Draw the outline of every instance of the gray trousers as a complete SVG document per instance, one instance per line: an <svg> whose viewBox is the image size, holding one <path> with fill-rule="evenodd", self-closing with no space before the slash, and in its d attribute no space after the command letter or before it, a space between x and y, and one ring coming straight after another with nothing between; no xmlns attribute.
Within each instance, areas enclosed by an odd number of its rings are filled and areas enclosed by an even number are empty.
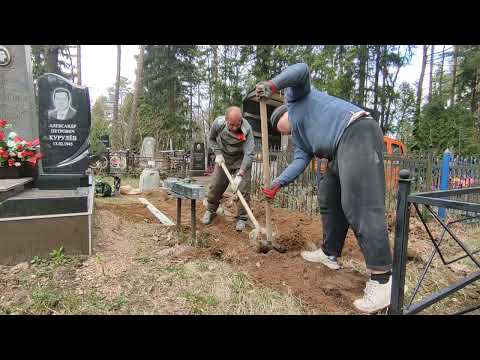
<svg viewBox="0 0 480 360"><path fill-rule="evenodd" d="M223 194L229 185L229 181L223 170L219 165L215 164L215 165L208 191L207 198L208 203L207 208L211 212L215 213L218 207ZM251 168L245 172L242 182L240 184L239 189L250 207L251 172ZM236 203L237 209L236 218L247 221L248 217L247 213L240 201L237 199ZM237 166L226 165L228 169L233 178L234 178L239 169Z"/></svg>
<svg viewBox="0 0 480 360"><path fill-rule="evenodd" d="M322 247L324 251L332 255L341 256L348 228L352 227L365 260L368 269L378 271L389 271L392 267L392 257L388 239L387 226L385 216L385 182L383 152L383 134L378 124L374 119L368 117L357 120L347 128L341 138L334 158L330 163L325 173L318 178L318 200L323 226L324 239Z"/></svg>

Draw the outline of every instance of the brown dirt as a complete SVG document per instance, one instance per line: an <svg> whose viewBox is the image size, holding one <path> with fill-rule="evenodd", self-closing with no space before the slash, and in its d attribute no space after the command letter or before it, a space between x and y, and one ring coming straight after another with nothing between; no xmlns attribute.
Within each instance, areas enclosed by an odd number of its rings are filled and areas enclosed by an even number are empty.
<svg viewBox="0 0 480 360"><path fill-rule="evenodd" d="M284 255L271 250L268 254L256 254L248 243L248 230L238 234L234 229L234 220L229 217L217 216L209 226L204 226L199 222L205 210L202 202L197 202L197 227L199 235L209 234L213 239L206 248L194 248L183 253L180 257L184 260L213 257L225 260L244 273L255 283L280 291L290 293L297 297L306 305L317 311L328 313L357 313L352 304L353 300L361 296L367 276L347 266L337 272L316 264L304 262L299 253L303 249L310 249L321 242L322 231L319 219L277 208L272 209L274 222L273 229L279 242L287 245L288 250ZM144 197L175 222L176 212L176 199L160 197L155 193ZM342 259L362 262L363 258L352 232L349 230ZM190 204L184 201L182 205L182 227L190 228ZM255 203L252 210L262 225L263 221L264 211L262 204ZM223 204L224 208L234 212L228 198Z"/></svg>
<svg viewBox="0 0 480 360"><path fill-rule="evenodd" d="M138 202L138 204L134 203L125 204L109 203L105 203L101 204L97 203L96 208L100 210L106 210L111 212L119 216L119 221L124 221L138 223L152 223L157 222L157 219L146 209L144 205Z"/></svg>

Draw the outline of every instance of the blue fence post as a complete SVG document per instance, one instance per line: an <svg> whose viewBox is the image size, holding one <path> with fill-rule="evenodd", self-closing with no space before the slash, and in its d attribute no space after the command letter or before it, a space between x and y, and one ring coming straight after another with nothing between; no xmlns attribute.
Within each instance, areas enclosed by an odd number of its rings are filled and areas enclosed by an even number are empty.
<svg viewBox="0 0 480 360"><path fill-rule="evenodd" d="M440 190L448 190L448 186L450 165L452 154L449 149L446 149L443 154L441 172ZM446 214L446 209L444 208L439 208L438 214L440 218L440 219L445 220Z"/></svg>

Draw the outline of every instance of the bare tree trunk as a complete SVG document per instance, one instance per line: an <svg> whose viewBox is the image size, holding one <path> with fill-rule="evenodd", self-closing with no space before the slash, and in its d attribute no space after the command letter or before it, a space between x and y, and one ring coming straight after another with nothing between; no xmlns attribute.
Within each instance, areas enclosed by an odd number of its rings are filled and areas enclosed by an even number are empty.
<svg viewBox="0 0 480 360"><path fill-rule="evenodd" d="M381 50L380 45L375 45L376 60L375 65L375 70L374 91L374 109L375 113L377 111L378 103L378 85L380 68L380 64Z"/></svg>
<svg viewBox="0 0 480 360"><path fill-rule="evenodd" d="M198 87L197 94L198 98L197 99L198 104L197 119L201 121L202 123L202 132L204 143L204 151L205 149L204 159L205 169L207 169L208 163L208 147L206 133L205 120L201 114L201 88L199 83L197 86Z"/></svg>
<svg viewBox="0 0 480 360"><path fill-rule="evenodd" d="M386 99L387 95L386 90L386 82L388 74L388 70L386 61L384 60L382 63L382 92L381 107L380 122L380 126L384 132L385 126L385 121ZM387 50L388 50L386 46L384 46L384 54L387 54Z"/></svg>
<svg viewBox="0 0 480 360"><path fill-rule="evenodd" d="M389 95L388 102L384 124L384 128L382 128L384 135L390 128L390 122L391 124L390 117L391 105L393 101L393 97ZM395 90L395 86L401 66L400 64L397 69L394 77L391 84L391 88ZM400 49L399 52L400 54Z"/></svg>
<svg viewBox="0 0 480 360"><path fill-rule="evenodd" d="M213 69L210 64L210 56L207 52L208 56L207 60L208 68L208 93L209 99L207 113L207 119L206 119L208 123L212 117L212 111L213 91ZM205 137L207 136L205 132Z"/></svg>
<svg viewBox="0 0 480 360"><path fill-rule="evenodd" d="M478 104L477 97L478 75L478 69L477 67L474 71L473 77L472 80L472 86L471 105L471 111L473 115L475 115L477 111Z"/></svg>
<svg viewBox="0 0 480 360"><path fill-rule="evenodd" d="M428 99L429 103L431 101L432 93L433 87L432 89L433 83L433 58L435 45L431 45L430 58L430 63L429 82L429 88Z"/></svg>
<svg viewBox="0 0 480 360"><path fill-rule="evenodd" d="M218 70L219 66L218 51L218 45L212 45L213 58L212 69L212 82L211 91L213 92L212 101L212 108L215 109L218 102ZM213 119L208 120L212 122Z"/></svg>
<svg viewBox="0 0 480 360"><path fill-rule="evenodd" d="M75 80L75 78L76 74L74 73L73 58L77 55L72 56L70 51L71 47L69 46L67 46L66 49L67 55L69 59L70 64L70 71L71 69L70 75L70 79L73 83Z"/></svg>
<svg viewBox="0 0 480 360"><path fill-rule="evenodd" d="M338 59L337 57L338 69L338 75L339 77L343 75L344 69L344 60L345 46L343 45L339 45L337 53Z"/></svg>
<svg viewBox="0 0 480 360"><path fill-rule="evenodd" d="M113 112L113 120L112 118L114 129L114 135L112 141L116 145L114 145L117 150L121 147L120 134L120 127L118 121L118 110L119 96L121 65L121 45L117 45L117 67L115 87L114 97Z"/></svg>
<svg viewBox="0 0 480 360"><path fill-rule="evenodd" d="M169 112L176 122L177 111L176 104L176 78L172 77L169 83ZM168 49L169 49L168 54L168 62L169 66L173 67L174 59L175 59L176 47L175 45L170 46L169 44ZM173 71L173 68L171 68L170 71Z"/></svg>
<svg viewBox="0 0 480 360"><path fill-rule="evenodd" d="M442 95L443 75L444 68L445 52L445 46L444 44L442 51L442 58L440 71L439 86L439 90L438 92L441 97Z"/></svg>
<svg viewBox="0 0 480 360"><path fill-rule="evenodd" d="M59 46L53 45L47 45L46 48L46 71L47 73L51 73L60 74L58 63L59 51Z"/></svg>
<svg viewBox="0 0 480 360"><path fill-rule="evenodd" d="M458 56L459 46L455 44L454 57L454 61L452 73L452 86L450 90L450 106L453 106L455 103L455 94L456 80L457 68Z"/></svg>
<svg viewBox="0 0 480 360"><path fill-rule="evenodd" d="M365 97L365 89L366 67L366 63L368 54L367 51L367 46L365 45L360 45L359 48L358 56L359 60L359 90L357 100L360 105L364 105Z"/></svg>
<svg viewBox="0 0 480 360"><path fill-rule="evenodd" d="M81 45L77 45L77 84L80 85L82 84L81 71Z"/></svg>
<svg viewBox="0 0 480 360"><path fill-rule="evenodd" d="M128 149L132 149L132 141L136 132L138 123L138 106L140 91L142 84L143 75L144 57L145 45L140 45L140 50L137 61L136 78L133 97L131 110L130 117L130 123L129 130L127 134L126 145Z"/></svg>
<svg viewBox="0 0 480 360"><path fill-rule="evenodd" d="M419 80L417 89L416 110L416 116L417 118L420 113L420 109L421 105L423 88L423 84L427 59L427 55L428 45L424 45L423 48L423 52L422 63L421 72Z"/></svg>

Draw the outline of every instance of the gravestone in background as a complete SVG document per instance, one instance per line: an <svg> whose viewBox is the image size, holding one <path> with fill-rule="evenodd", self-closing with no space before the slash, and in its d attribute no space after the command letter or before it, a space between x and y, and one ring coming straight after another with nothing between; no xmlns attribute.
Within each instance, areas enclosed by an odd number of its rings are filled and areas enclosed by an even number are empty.
<svg viewBox="0 0 480 360"><path fill-rule="evenodd" d="M35 110L34 92L30 57L31 53L30 46L26 45L0 45L0 118L8 120L13 126L13 130L20 136L30 141L38 137L38 125Z"/></svg>
<svg viewBox="0 0 480 360"><path fill-rule="evenodd" d="M155 152L155 146L156 142L154 138L152 137L146 137L143 141L140 153L140 157L145 158L141 163L148 168L154 168L156 164L154 160Z"/></svg>
<svg viewBox="0 0 480 360"><path fill-rule="evenodd" d="M90 103L88 88L79 86L56 74L45 74L38 79L39 125L39 134L41 149L43 155L42 164L42 171L37 186L42 189L73 189L79 187L88 186L88 177L86 173L89 163L89 143L88 138L91 124Z"/></svg>
<svg viewBox="0 0 480 360"><path fill-rule="evenodd" d="M202 143L194 143L194 145L192 149L191 164L191 168L190 175L193 176L201 176L204 174L205 170L205 151L204 144Z"/></svg>
<svg viewBox="0 0 480 360"><path fill-rule="evenodd" d="M152 137L145 137L143 141L141 150L140 155L142 157L146 157L153 158L155 155L155 139Z"/></svg>

